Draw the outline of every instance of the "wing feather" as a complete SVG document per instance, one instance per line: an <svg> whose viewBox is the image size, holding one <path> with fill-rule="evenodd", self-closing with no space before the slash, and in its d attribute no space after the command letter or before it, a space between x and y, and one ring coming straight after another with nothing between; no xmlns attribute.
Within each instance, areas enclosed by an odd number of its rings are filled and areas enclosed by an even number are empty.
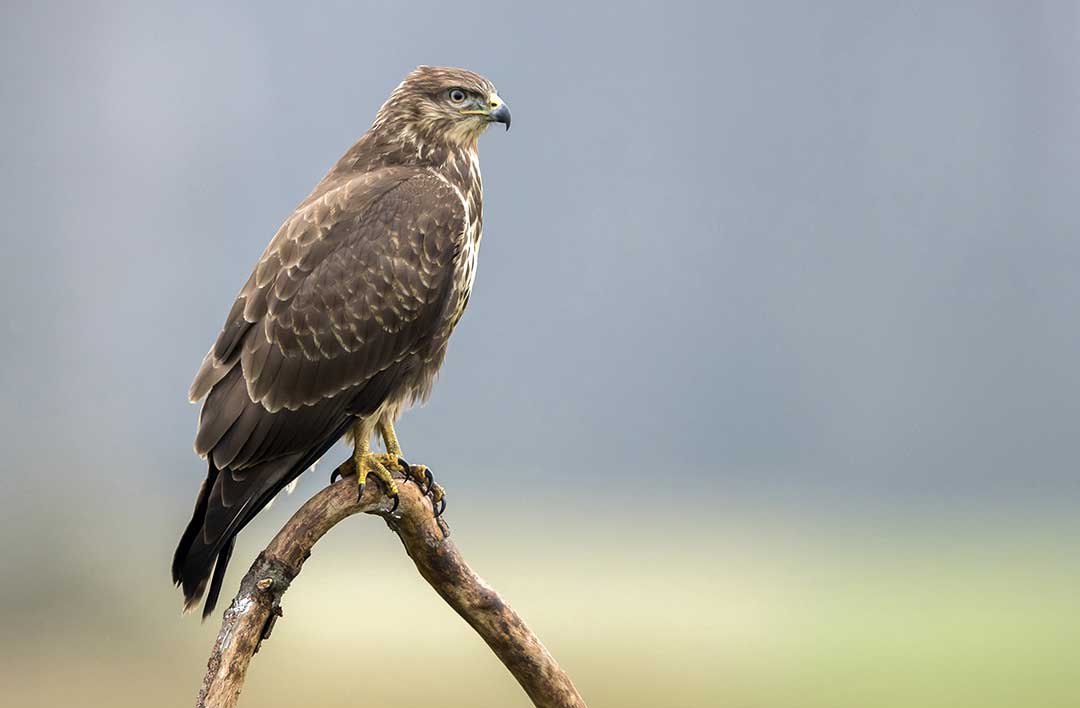
<svg viewBox="0 0 1080 708"><path fill-rule="evenodd" d="M191 390L194 397L212 392L204 407L196 446L201 455L211 452L217 468L250 466L279 455L300 451L324 428L337 428L343 410L375 409L394 379L383 377L367 394L362 393L374 377L411 356L439 324L452 286L453 263L463 238L465 211L459 195L438 178L422 171L393 168L357 177L310 199L280 228L239 295ZM287 415L270 425L262 415L304 410L314 425L298 424L297 416ZM308 409L340 396L343 400L316 413Z"/></svg>

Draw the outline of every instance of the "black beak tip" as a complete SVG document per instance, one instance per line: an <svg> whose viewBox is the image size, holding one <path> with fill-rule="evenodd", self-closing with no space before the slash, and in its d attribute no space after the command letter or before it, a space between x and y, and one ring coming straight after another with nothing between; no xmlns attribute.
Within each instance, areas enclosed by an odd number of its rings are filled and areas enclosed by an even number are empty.
<svg viewBox="0 0 1080 708"><path fill-rule="evenodd" d="M502 104L491 113L491 121L502 123L506 126L507 132L510 128L511 122L511 114L507 104Z"/></svg>

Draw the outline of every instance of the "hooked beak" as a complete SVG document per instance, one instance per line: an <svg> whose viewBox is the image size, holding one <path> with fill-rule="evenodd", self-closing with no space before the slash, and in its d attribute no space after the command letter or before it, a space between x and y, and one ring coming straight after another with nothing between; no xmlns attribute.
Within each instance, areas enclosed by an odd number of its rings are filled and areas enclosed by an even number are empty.
<svg viewBox="0 0 1080 708"><path fill-rule="evenodd" d="M507 132L510 128L511 120L511 113L507 105L498 96L493 94L489 100L489 105L491 109L488 114L488 117L491 122L496 122L505 124Z"/></svg>
<svg viewBox="0 0 1080 708"><path fill-rule="evenodd" d="M464 115L472 115L485 116L488 122L496 122L505 124L507 132L509 130L511 122L511 114L508 107L497 94L492 93L488 100L487 110L480 108L460 111Z"/></svg>

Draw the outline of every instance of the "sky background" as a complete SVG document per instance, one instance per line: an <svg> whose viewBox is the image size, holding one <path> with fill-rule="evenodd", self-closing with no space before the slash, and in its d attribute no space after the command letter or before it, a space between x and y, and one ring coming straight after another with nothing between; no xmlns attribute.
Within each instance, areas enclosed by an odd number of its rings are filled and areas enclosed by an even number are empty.
<svg viewBox="0 0 1080 708"><path fill-rule="evenodd" d="M192 377L256 259L283 219L367 127L385 97L416 64L462 65L490 77L513 110L514 128L481 139L486 230L475 289L429 404L406 414L397 428L410 460L430 465L448 492L448 518L477 569L526 611L595 705L657 705L681 691L679 705L891 704L956 705L932 677L1003 677L996 693L974 681L953 688L982 707L1030 682L1043 706L1078 698L1058 649L1080 641L1080 625L1055 619L1079 588L1076 440L1080 423L1080 53L1080 7L1071 2L457 3L5 3L0 13L0 190L2 249L0 387L6 491L0 501L0 622L36 640L4 644L15 695L48 706L80 683L51 680L60 664L89 677L79 694L86 703L188 705L216 628L178 617L167 565L205 469L191 450L197 411L185 398ZM323 579L306 571L285 604L312 608L308 621L283 622L249 678L252 705L292 705L319 685L324 706L363 697L339 666L341 653L411 652L408 643L375 644L358 619L332 638L287 633L334 623L327 607L387 593L424 603L432 663L461 661L414 685L418 697L440 685L448 705L526 705L498 667L409 571L398 548L367 519L327 538ZM241 536L224 596L299 499L280 500ZM675 591L686 621L643 619L639 606ZM311 495L345 452L339 447L298 493ZM285 684L258 669L302 656ZM144 679L117 693L109 681L135 667ZM816 641L787 645L791 626ZM647 636L653 659L629 649ZM416 624L406 612L386 632Z"/></svg>

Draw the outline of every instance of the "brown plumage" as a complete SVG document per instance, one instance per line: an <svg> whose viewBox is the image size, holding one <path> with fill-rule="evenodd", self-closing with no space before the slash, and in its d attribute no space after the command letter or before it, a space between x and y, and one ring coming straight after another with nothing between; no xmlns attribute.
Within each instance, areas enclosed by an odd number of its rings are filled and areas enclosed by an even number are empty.
<svg viewBox="0 0 1080 708"><path fill-rule="evenodd" d="M405 405L426 397L445 354L447 341L470 296L482 226L482 190L477 153L477 138L493 120L509 125L509 112L487 79L463 69L419 67L389 96L368 132L346 153L279 229L248 278L195 378L189 395L194 402L204 397L194 448L208 460L208 474L197 496L195 511L176 549L172 570L189 610L198 603L210 581L203 617L213 610L236 534L286 485L314 463L357 421L393 421Z"/></svg>

